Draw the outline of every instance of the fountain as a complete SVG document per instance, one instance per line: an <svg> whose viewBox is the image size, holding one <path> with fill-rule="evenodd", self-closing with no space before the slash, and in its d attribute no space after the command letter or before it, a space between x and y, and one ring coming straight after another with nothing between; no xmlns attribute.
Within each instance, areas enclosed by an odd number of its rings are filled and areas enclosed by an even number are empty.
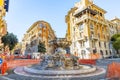
<svg viewBox="0 0 120 80"><path fill-rule="evenodd" d="M64 75L65 77L65 75L70 76L72 75L74 77L77 75L78 76L91 73L97 71L97 67L96 66L88 65L83 65L78 63L78 57L75 56L71 54L67 54L65 50L63 49L66 47L70 46L71 44L72 43L63 38L60 38L52 41L51 40L51 44L57 46L56 50L55 48L55 53L53 54L48 54L50 55L46 54L44 55L42 60L39 65L26 66L23 68L24 72L38 76L38 77L43 76L49 77L58 76L60 77ZM15 73L20 73L16 71L18 70L15 70Z"/></svg>

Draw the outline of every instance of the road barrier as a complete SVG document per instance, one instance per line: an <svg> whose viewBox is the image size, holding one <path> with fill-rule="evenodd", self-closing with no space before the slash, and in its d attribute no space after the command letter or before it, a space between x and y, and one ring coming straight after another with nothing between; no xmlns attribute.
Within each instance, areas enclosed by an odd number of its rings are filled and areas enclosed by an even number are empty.
<svg viewBox="0 0 120 80"><path fill-rule="evenodd" d="M87 64L96 65L96 59L79 59L79 63L82 64Z"/></svg>
<svg viewBox="0 0 120 80"><path fill-rule="evenodd" d="M15 60L7 61L7 65L8 69L12 69L17 67L20 66L25 66L29 65L38 64L40 63L40 60L34 59L23 59L19 60Z"/></svg>
<svg viewBox="0 0 120 80"><path fill-rule="evenodd" d="M107 71L106 74L106 78L110 79L119 78L120 80L120 63L114 62L112 62L112 63L108 65Z"/></svg>

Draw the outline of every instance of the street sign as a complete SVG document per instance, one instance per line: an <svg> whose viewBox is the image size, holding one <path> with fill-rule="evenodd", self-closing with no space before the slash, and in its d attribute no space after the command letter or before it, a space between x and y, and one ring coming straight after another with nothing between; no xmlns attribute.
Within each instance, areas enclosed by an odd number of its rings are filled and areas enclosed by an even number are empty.
<svg viewBox="0 0 120 80"><path fill-rule="evenodd" d="M0 57L0 63L1 65L3 61Z"/></svg>

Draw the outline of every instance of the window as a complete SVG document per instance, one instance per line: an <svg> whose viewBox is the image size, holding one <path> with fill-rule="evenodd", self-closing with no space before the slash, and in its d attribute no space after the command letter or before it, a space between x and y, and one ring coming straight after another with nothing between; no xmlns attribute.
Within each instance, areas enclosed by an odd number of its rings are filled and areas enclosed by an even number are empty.
<svg viewBox="0 0 120 80"><path fill-rule="evenodd" d="M81 50L81 52L83 55L87 52L85 50Z"/></svg>
<svg viewBox="0 0 120 80"><path fill-rule="evenodd" d="M80 47L84 47L85 46L85 42L80 42Z"/></svg>
<svg viewBox="0 0 120 80"><path fill-rule="evenodd" d="M43 26L42 22L41 24L40 22L40 28L44 27Z"/></svg>
<svg viewBox="0 0 120 80"><path fill-rule="evenodd" d="M100 13L100 16L102 16L102 13Z"/></svg>
<svg viewBox="0 0 120 80"><path fill-rule="evenodd" d="M80 38L83 38L83 32L78 33L80 34Z"/></svg>
<svg viewBox="0 0 120 80"><path fill-rule="evenodd" d="M88 6L89 9L92 9L90 8L92 7Z"/></svg>
<svg viewBox="0 0 120 80"><path fill-rule="evenodd" d="M94 50L93 48L93 53L96 53L97 51L96 47Z"/></svg>
<svg viewBox="0 0 120 80"><path fill-rule="evenodd" d="M85 42L83 42L83 48L85 46Z"/></svg>
<svg viewBox="0 0 120 80"><path fill-rule="evenodd" d="M80 31L83 30L84 26L85 25L81 24L80 23L79 28Z"/></svg>
<svg viewBox="0 0 120 80"><path fill-rule="evenodd" d="M93 29L93 25L91 23L90 25L90 29Z"/></svg>
<svg viewBox="0 0 120 80"><path fill-rule="evenodd" d="M102 58L104 58L104 55L102 50L100 50L100 54L102 55Z"/></svg>
<svg viewBox="0 0 120 80"><path fill-rule="evenodd" d="M110 51L110 56L112 53L110 49Z"/></svg>
<svg viewBox="0 0 120 80"><path fill-rule="evenodd" d="M92 47L95 47L95 43L96 42L92 41Z"/></svg>
<svg viewBox="0 0 120 80"><path fill-rule="evenodd" d="M86 54L86 51L85 50L81 50L82 60Z"/></svg>
<svg viewBox="0 0 120 80"><path fill-rule="evenodd" d="M91 32L91 38L95 37L94 36L94 32L92 30Z"/></svg>
<svg viewBox="0 0 120 80"><path fill-rule="evenodd" d="M106 49L106 42L104 42L104 46Z"/></svg>
<svg viewBox="0 0 120 80"><path fill-rule="evenodd" d="M99 41L99 47L101 47L101 43Z"/></svg>
<svg viewBox="0 0 120 80"><path fill-rule="evenodd" d="M99 12L97 10L93 10L97 13Z"/></svg>
<svg viewBox="0 0 120 80"><path fill-rule="evenodd" d="M106 49L106 55L108 55L108 51Z"/></svg>
<svg viewBox="0 0 120 80"><path fill-rule="evenodd" d="M100 38L100 34L98 32L98 38Z"/></svg>
<svg viewBox="0 0 120 80"><path fill-rule="evenodd" d="M80 33L80 37L82 37L82 33Z"/></svg>
<svg viewBox="0 0 120 80"><path fill-rule="evenodd" d="M82 47L82 42L80 42L80 47Z"/></svg>
<svg viewBox="0 0 120 80"><path fill-rule="evenodd" d="M46 26L44 24L40 23L40 28L46 28Z"/></svg>
<svg viewBox="0 0 120 80"><path fill-rule="evenodd" d="M75 27L74 30L75 32Z"/></svg>
<svg viewBox="0 0 120 80"><path fill-rule="evenodd" d="M28 47L28 44L26 44L26 47Z"/></svg>

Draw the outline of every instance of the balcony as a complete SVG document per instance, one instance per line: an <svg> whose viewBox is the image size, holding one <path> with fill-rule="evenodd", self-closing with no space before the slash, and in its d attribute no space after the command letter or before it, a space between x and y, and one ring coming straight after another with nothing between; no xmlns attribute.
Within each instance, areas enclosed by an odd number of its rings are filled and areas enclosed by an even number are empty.
<svg viewBox="0 0 120 80"><path fill-rule="evenodd" d="M78 42L85 41L85 38L84 37L80 37L76 40L80 41Z"/></svg>
<svg viewBox="0 0 120 80"><path fill-rule="evenodd" d="M82 22L87 19L91 20L98 23L105 25L107 25L106 22L107 21L102 20L98 20L98 19L92 16L88 15L84 15L81 17L77 18L76 23L77 24L81 23Z"/></svg>
<svg viewBox="0 0 120 80"><path fill-rule="evenodd" d="M77 18L76 23L77 24L78 24L86 19L88 19L88 16L86 15L81 16L83 17Z"/></svg>
<svg viewBox="0 0 120 80"><path fill-rule="evenodd" d="M94 35L93 34L90 38L92 39L90 40L98 40L98 37Z"/></svg>
<svg viewBox="0 0 120 80"><path fill-rule="evenodd" d="M77 17L78 17L84 13L87 13L85 12L89 13L94 16L95 14L96 16L97 12L89 8L84 8L80 10L78 8L77 12L76 10L74 16Z"/></svg>

